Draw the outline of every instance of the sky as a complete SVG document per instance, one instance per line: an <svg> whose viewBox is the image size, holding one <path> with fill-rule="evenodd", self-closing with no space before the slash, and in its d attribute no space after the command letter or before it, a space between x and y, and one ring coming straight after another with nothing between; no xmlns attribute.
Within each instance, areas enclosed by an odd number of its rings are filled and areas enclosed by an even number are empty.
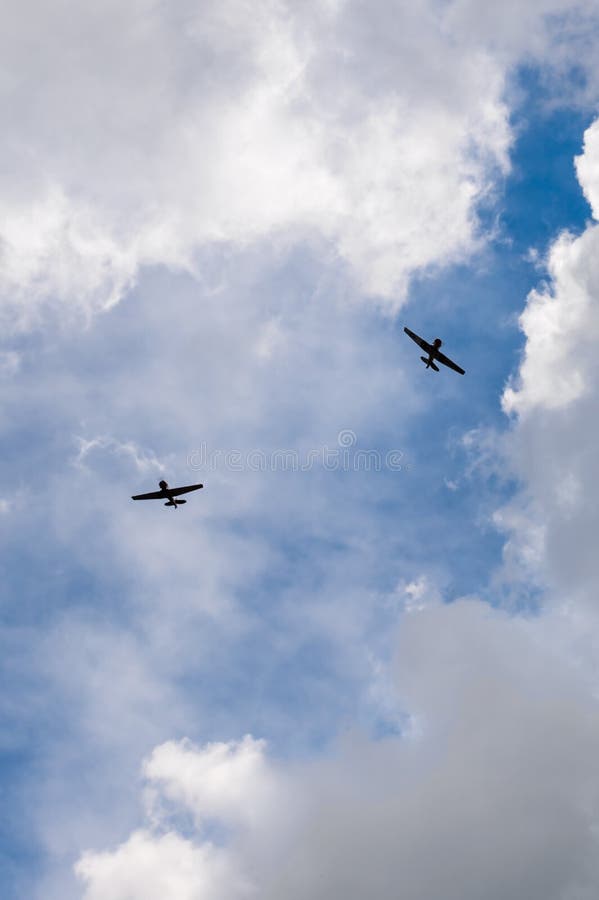
<svg viewBox="0 0 599 900"><path fill-rule="evenodd" d="M4 463L0 477L1 581L0 878L6 900L393 900L595 900L599 890L599 563L598 559L599 239L599 3L568 0L421 0L397 2L246 0L55 4L28 0L2 6L0 85L0 423ZM166 477L170 484L204 483L181 510L129 500ZM467 373L426 371L403 325L442 345Z"/></svg>

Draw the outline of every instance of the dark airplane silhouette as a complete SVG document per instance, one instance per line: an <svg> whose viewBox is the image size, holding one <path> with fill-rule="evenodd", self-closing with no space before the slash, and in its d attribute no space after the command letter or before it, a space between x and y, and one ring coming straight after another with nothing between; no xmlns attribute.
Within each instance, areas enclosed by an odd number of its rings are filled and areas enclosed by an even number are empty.
<svg viewBox="0 0 599 900"><path fill-rule="evenodd" d="M161 490L144 494L132 496L132 500L161 499L166 499L169 501L163 505L176 508L180 505L184 504L188 501L175 499L179 495L203 488L203 484L198 484L175 488L169 488L167 482L163 480L159 482Z"/></svg>
<svg viewBox="0 0 599 900"><path fill-rule="evenodd" d="M435 372L440 370L435 364L435 360L461 374L465 374L465 371L440 351L442 340L437 337L431 345L406 327L404 327L404 332L424 350L429 355L420 359L426 364L426 368L432 368Z"/></svg>

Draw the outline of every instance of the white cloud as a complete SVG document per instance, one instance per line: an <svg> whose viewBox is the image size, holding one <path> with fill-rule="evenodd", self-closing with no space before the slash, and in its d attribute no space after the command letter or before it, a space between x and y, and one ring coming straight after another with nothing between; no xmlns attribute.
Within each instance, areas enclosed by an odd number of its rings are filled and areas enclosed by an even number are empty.
<svg viewBox="0 0 599 900"><path fill-rule="evenodd" d="M147 900L228 900L256 896L231 870L226 854L211 845L194 846L188 841L173 833L168 833L157 838L148 832L138 831L113 854L88 854L78 863L77 870L88 886L85 894L86 900L130 900L137 897Z"/></svg>
<svg viewBox="0 0 599 900"><path fill-rule="evenodd" d="M166 829L188 843L189 854L210 846L206 818L216 818L229 870L265 900L317 900L329 898L397 897L398 885L409 900L476 900L482 896L495 900L590 900L597 895L599 814L598 750L599 619L597 608L596 534L599 530L595 412L599 387L596 298L599 294L596 225L589 225L582 236L562 235L549 254L549 283L531 295L522 322L528 344L518 378L506 391L503 404L514 414L513 428L501 445L501 468L520 477L522 489L495 519L506 535L505 566L510 585L545 586L545 609L537 616L511 615L476 600L442 605L430 580L423 576L400 586L408 599L400 625L394 676L386 678L378 659L373 684L411 725L404 735L375 742L353 731L320 760L272 765L259 741L198 747L170 742L156 749L144 771L152 799L145 836L158 847ZM119 881L110 875L111 859L127 853L127 842L114 853L86 854L87 870L79 868L90 898L101 882L106 900L118 899ZM474 458L482 446L481 471L497 471L489 435L470 433L465 444ZM587 195L592 195L594 142L588 139L578 171ZM129 890L132 900L143 897L144 873L131 854ZM172 824L187 814L196 822L192 834ZM264 807L246 788L264 784ZM177 861L164 862L179 877Z"/></svg>
<svg viewBox="0 0 599 900"><path fill-rule="evenodd" d="M208 839L194 843L174 831L170 822L172 815L191 814L199 832L214 823L251 829L274 814L272 804L277 779L264 755L264 744L248 736L238 743L217 743L198 748L187 741L166 743L156 748L144 765L144 775L147 782L146 803L153 828L136 832L113 853L86 853L77 865L77 872L85 883L87 900L111 900L122 897L171 898L175 900L211 900L253 897L257 895L246 875L241 875L241 866L228 849L216 846Z"/></svg>
<svg viewBox="0 0 599 900"><path fill-rule="evenodd" d="M566 407L583 396L588 389L589 379L594 369L594 348L599 328L599 319L595 307L593 294L594 286L599 278L599 264L596 259L599 246L599 228L591 225L580 238L564 233L551 248L548 263L550 282L544 289L531 291L526 308L520 319L521 327L527 337L524 360L519 368L519 384L509 386L504 393L503 406L507 413L517 412L522 418L536 407L556 410Z"/></svg>
<svg viewBox="0 0 599 900"><path fill-rule="evenodd" d="M586 608L596 609L599 572L596 565L595 536L599 527L597 485L599 474L595 412L599 396L599 359L596 351L599 340L599 226L590 222L580 236L561 235L551 248L548 260L548 281L539 289L531 292L520 321L526 340L524 355L516 378L502 396L505 410L516 415L506 449L512 470L521 480L523 491L498 515L510 534L508 548L531 549L527 557L528 574L551 587L547 599L557 603L583 601ZM591 203L596 204L598 163L597 122L586 131L584 154L577 159L577 172L583 191Z"/></svg>
<svg viewBox="0 0 599 900"><path fill-rule="evenodd" d="M595 219L599 219L599 120L597 120L585 130L583 152L575 161L578 178L584 194L590 205Z"/></svg>
<svg viewBox="0 0 599 900"><path fill-rule="evenodd" d="M182 814L189 810L198 824L212 814L224 830L221 852L227 872L239 879L240 888L229 884L229 900L245 897L248 884L264 900L376 896L381 899L397 897L398 886L412 900L429 900L442 894L450 900L473 900L483 895L496 900L520 900L524 887L529 900L561 900L565 897L590 898L597 884L597 839L593 830L599 821L599 783L595 763L599 745L595 698L567 643L573 623L564 615L538 622L512 618L479 602L465 601L449 606L439 605L408 615L401 627L395 686L408 710L419 718L420 727L408 736L373 743L357 735L339 745L334 755L311 763L277 764L276 774L263 745L247 737L242 743L201 747L170 743L156 749L144 771L150 786ZM150 869L159 885L175 884L168 897L201 899L219 896L221 872L214 875L209 864L213 846L197 827L192 836L173 831L172 816L133 836L113 853L86 853L77 868L86 885L85 900L138 900L149 896L147 858L138 848L156 850ZM178 855L163 853L165 840L181 847Z"/></svg>
<svg viewBox="0 0 599 900"><path fill-rule="evenodd" d="M437 588L432 584L425 574L421 576L405 585L400 583L397 588L398 592L407 595L408 599L404 603L405 610L409 613L426 609L431 603L435 604L439 602L440 597Z"/></svg>
<svg viewBox="0 0 599 900"><path fill-rule="evenodd" d="M545 64L582 66L590 82L580 93L592 97L597 3L577 6L563 0L504 5L499 17L492 3L370 3L368 10L354 2L294 5L277 0L227 0L217 6L184 0L166 7L144 0L126 4L54 6L51 16L40 0L27 0L7 13L0 41L4 67L0 114L10 124L1 152L0 291L7 323L25 326L36 320L41 303L52 303L65 317L109 308L134 286L141 267L160 265L199 274L197 251L208 244L242 248L260 240L290 242L317 236L330 263L349 267L362 291L383 296L394 308L401 304L412 273L465 258L479 245L476 205L492 191L497 172L505 171L511 137L504 94L507 74L523 55Z"/></svg>
<svg viewBox="0 0 599 900"><path fill-rule="evenodd" d="M159 264L195 271L194 252L205 243L228 242L242 246L273 234L321 235L350 267L365 290L402 301L408 278L416 269L460 258L472 250L476 237L475 204L490 188L495 169L506 165L509 131L502 96L504 72L483 49L447 40L442 20L422 2L417 16L405 7L390 9L376 5L362 23L363 13L353 4L293 6L269 0L256 4L233 0L218 5L185 3L167 8L141 0L133 5L104 4L102 8L58 6L50 17L43 5L30 0L10 12L0 37L7 86L0 112L12 124L3 148L3 214L0 223L0 288L6 306L26 322L42 299L89 311L108 308L131 287L141 266ZM35 56L25 51L31 40L39 47Z"/></svg>
<svg viewBox="0 0 599 900"><path fill-rule="evenodd" d="M111 454L129 459L140 473L146 474L153 472L163 473L164 469L163 463L157 459L153 452L144 450L133 441L121 441L110 436L102 435L89 439L77 436L78 451L74 461L76 466L84 466L89 455L97 451L106 451Z"/></svg>
<svg viewBox="0 0 599 900"><path fill-rule="evenodd" d="M230 824L241 824L248 828L272 807L275 791L275 777L266 765L264 757L264 743L247 736L238 744L211 743L200 750L188 742L168 742L155 749L143 767L144 775L156 790L148 795L151 817L157 817L156 798L159 797L191 811L199 829L206 820L216 818Z"/></svg>
<svg viewBox="0 0 599 900"><path fill-rule="evenodd" d="M77 8L20 5L7 18L0 41L18 112L4 147L3 211L0 280L6 303L28 323L42 301L89 311L105 309L132 286L142 266L158 264L206 276L196 251L206 243L226 248L233 299L217 276L217 289L175 298L175 278L142 285L144 312L132 325L150 349L141 360L116 331L132 323L116 318L84 352L133 351L91 377L78 358L68 379L59 365L39 394L65 422L63 404L92 419L81 446L83 467L57 476L37 504L55 503L46 523L88 575L109 569L115 577L95 598L99 619L115 614L114 630L68 612L43 642L44 697L69 698L67 736L49 765L41 830L56 867L83 846L108 847L131 831L132 762L191 723L195 733L231 733L231 681L251 676L234 654L234 637L255 625L256 611L242 609L258 574L281 569L268 537L276 531L344 546L315 592L309 574L270 605L261 608L258 652L274 657L259 706L268 731L281 711L266 696L282 664L306 642L334 638L329 671L312 691L328 701L300 722L290 708L285 727L294 734L337 720L339 700L330 685L335 678L350 680L352 711L370 689L378 706L411 716L410 740L340 746L327 764L275 767L259 745L161 743L148 759L149 820L114 852L85 854L79 866L89 899L235 897L256 884L266 898L396 896L399 883L424 900L453 884L456 898L507 897L567 895L594 852L588 829L595 814L576 799L591 796L595 737L585 729L595 711L582 687L571 687L563 647L553 670L526 627L478 605L441 610L430 580L407 583L408 607L425 607L404 631L397 683L365 639L372 605L364 600L380 532L357 496L246 479L243 484L217 476L184 520L164 519L165 510L114 508L133 491L119 477L111 484L96 476L123 456L145 474L184 457L204 436L224 448L260 439L322 442L356 420L359 437L402 395L404 416L420 401L393 358L392 335L368 341L360 325L305 294L305 282L257 300L267 278L232 276L238 265L261 267L242 250L253 244L262 259L305 237L337 267L350 266L364 289L400 296L412 271L460 257L476 246L475 206L506 162L509 137L503 94L508 51L495 56L469 23L494 31L474 5L457 25L436 15L441 6L332 4L297 12L277 3L161 6L141 2ZM557 391L561 410L589 379L590 353L574 386L532 384L521 409L550 405ZM588 483L574 465L555 491L555 506L572 517ZM545 530L523 542L514 526L528 522L520 509L504 525L536 569L545 557ZM537 17L519 4L509 23L537 41ZM224 824L226 847L211 844L209 818ZM261 533L238 533L259 505ZM199 833L171 823L178 811L199 823ZM85 790L71 776L81 766L94 774ZM39 644L24 638L37 668ZM66 898L44 884L40 896ZM570 703L551 705L563 689ZM592 527L580 544L591 550ZM539 476L537 498L548 487Z"/></svg>

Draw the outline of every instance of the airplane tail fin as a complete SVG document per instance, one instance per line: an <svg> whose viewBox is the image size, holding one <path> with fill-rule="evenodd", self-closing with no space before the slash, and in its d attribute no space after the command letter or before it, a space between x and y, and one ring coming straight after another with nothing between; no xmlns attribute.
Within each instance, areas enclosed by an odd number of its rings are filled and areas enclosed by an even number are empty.
<svg viewBox="0 0 599 900"><path fill-rule="evenodd" d="M425 364L427 368L431 368L435 371L439 371L439 369L431 359L426 357L422 356L421 359Z"/></svg>

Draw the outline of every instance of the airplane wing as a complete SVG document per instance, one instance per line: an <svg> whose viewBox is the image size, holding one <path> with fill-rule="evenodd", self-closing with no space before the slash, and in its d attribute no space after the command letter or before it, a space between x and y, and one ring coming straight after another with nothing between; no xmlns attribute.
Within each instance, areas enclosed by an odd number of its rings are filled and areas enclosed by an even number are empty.
<svg viewBox="0 0 599 900"><path fill-rule="evenodd" d="M438 350L434 354L434 358L446 366L461 374L465 374L465 371L450 359Z"/></svg>
<svg viewBox="0 0 599 900"><path fill-rule="evenodd" d="M196 484L194 485L187 486L171 489L169 489L169 496L176 496L203 488L203 484Z"/></svg>
<svg viewBox="0 0 599 900"><path fill-rule="evenodd" d="M162 491L157 491L134 496L133 495L131 499L135 500L156 499L164 498L169 496L165 492L161 490Z"/></svg>
<svg viewBox="0 0 599 900"><path fill-rule="evenodd" d="M429 353L431 349L431 345L429 344L423 339L406 327L404 327L404 332L424 350Z"/></svg>

